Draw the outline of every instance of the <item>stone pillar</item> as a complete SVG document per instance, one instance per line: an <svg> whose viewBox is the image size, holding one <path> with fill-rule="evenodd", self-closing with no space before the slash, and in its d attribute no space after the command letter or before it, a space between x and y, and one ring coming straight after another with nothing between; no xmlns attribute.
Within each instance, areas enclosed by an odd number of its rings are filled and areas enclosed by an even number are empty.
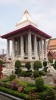
<svg viewBox="0 0 56 100"><path fill-rule="evenodd" d="M36 60L40 59L38 57L38 52L37 45L38 47L37 40L36 36L35 35L34 38L34 55Z"/></svg>
<svg viewBox="0 0 56 100"><path fill-rule="evenodd" d="M13 60L15 56L15 41L16 40L12 39L12 56Z"/></svg>
<svg viewBox="0 0 56 100"><path fill-rule="evenodd" d="M20 40L21 44L21 59L24 59L24 40L22 34L21 36L21 42Z"/></svg>
<svg viewBox="0 0 56 100"><path fill-rule="evenodd" d="M32 60L32 50L31 39L31 33L28 33L28 59L31 60Z"/></svg>
<svg viewBox="0 0 56 100"><path fill-rule="evenodd" d="M41 55L41 44L39 40L38 43L38 47L39 59L40 61Z"/></svg>
<svg viewBox="0 0 56 100"><path fill-rule="evenodd" d="M45 60L44 59L44 55L43 44L43 40L41 38L41 61Z"/></svg>
<svg viewBox="0 0 56 100"><path fill-rule="evenodd" d="M28 52L28 38L26 36L25 48L26 55Z"/></svg>
<svg viewBox="0 0 56 100"><path fill-rule="evenodd" d="M10 55L10 40L7 39L7 57L11 56Z"/></svg>
<svg viewBox="0 0 56 100"><path fill-rule="evenodd" d="M19 55L19 37L17 40L17 55Z"/></svg>
<svg viewBox="0 0 56 100"><path fill-rule="evenodd" d="M47 60L47 47L46 38L44 41L44 59Z"/></svg>

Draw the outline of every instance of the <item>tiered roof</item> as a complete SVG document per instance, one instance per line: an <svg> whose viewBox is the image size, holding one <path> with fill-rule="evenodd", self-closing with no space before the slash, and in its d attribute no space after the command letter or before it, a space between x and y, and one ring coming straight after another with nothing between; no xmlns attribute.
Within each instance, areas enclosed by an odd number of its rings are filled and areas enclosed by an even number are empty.
<svg viewBox="0 0 56 100"><path fill-rule="evenodd" d="M16 24L16 29L11 32L8 33L2 36L1 37L1 38L5 38L6 39L10 37L20 33L21 32L26 31L24 30L29 30L29 29L35 32L39 35L42 36L47 39L51 38L51 36L38 29L37 25L34 23L33 22L33 21L30 15L27 10L24 12L23 18L22 16L21 22Z"/></svg>
<svg viewBox="0 0 56 100"><path fill-rule="evenodd" d="M56 50L56 38L54 39L50 39L48 42L48 50Z"/></svg>

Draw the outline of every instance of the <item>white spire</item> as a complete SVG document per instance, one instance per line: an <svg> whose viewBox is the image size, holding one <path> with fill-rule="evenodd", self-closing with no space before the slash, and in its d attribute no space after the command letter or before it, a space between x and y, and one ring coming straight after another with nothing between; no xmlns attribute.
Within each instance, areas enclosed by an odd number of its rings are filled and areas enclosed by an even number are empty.
<svg viewBox="0 0 56 100"><path fill-rule="evenodd" d="M28 25L32 25L36 27L38 25L34 24L34 23L30 15L26 9L21 20L19 24L18 22L16 25L16 29L19 29Z"/></svg>
<svg viewBox="0 0 56 100"><path fill-rule="evenodd" d="M28 11L26 9L24 13L24 14L21 20L21 22L23 22L27 20L31 21L32 22L33 22L31 17Z"/></svg>

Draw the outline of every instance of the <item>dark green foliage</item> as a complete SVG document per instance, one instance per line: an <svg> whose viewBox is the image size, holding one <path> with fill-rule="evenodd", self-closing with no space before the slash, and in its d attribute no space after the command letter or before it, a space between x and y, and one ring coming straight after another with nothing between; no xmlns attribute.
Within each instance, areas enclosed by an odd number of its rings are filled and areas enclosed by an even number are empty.
<svg viewBox="0 0 56 100"><path fill-rule="evenodd" d="M1 59L0 61L0 65L4 66L3 65L4 63Z"/></svg>
<svg viewBox="0 0 56 100"><path fill-rule="evenodd" d="M21 62L18 60L16 60L15 64L15 68L18 69L21 67Z"/></svg>
<svg viewBox="0 0 56 100"><path fill-rule="evenodd" d="M32 75L32 71L31 70L29 71L22 71L21 76L28 77L30 77Z"/></svg>
<svg viewBox="0 0 56 100"><path fill-rule="evenodd" d="M42 63L39 61L35 61L33 66L34 70L39 70L37 69L42 68Z"/></svg>
<svg viewBox="0 0 56 100"><path fill-rule="evenodd" d="M44 71L47 72L48 67L44 67Z"/></svg>
<svg viewBox="0 0 56 100"><path fill-rule="evenodd" d="M39 75L39 71L38 70L34 70L34 78L41 76Z"/></svg>
<svg viewBox="0 0 56 100"><path fill-rule="evenodd" d="M47 71L47 62L45 61L43 62L44 70L46 73Z"/></svg>
<svg viewBox="0 0 56 100"><path fill-rule="evenodd" d="M24 93L29 94L29 92L31 92L32 90L32 92L36 90L36 88L34 87L25 87L24 89Z"/></svg>
<svg viewBox="0 0 56 100"><path fill-rule="evenodd" d="M18 71L18 76L21 76L22 70L20 67Z"/></svg>
<svg viewBox="0 0 56 100"><path fill-rule="evenodd" d="M46 75L46 72L42 70L43 71L39 71L40 77L41 75L44 76Z"/></svg>
<svg viewBox="0 0 56 100"><path fill-rule="evenodd" d="M35 84L31 83L29 83L28 82L27 87L35 87Z"/></svg>
<svg viewBox="0 0 56 100"><path fill-rule="evenodd" d="M19 75L18 74L19 69L21 66L21 62L18 60L16 60L15 65L15 74Z"/></svg>
<svg viewBox="0 0 56 100"><path fill-rule="evenodd" d="M4 87L0 87L0 91L3 92L10 94L17 97L21 98L25 100L30 100L30 96L27 94L21 93L17 91L12 90Z"/></svg>
<svg viewBox="0 0 56 100"><path fill-rule="evenodd" d="M53 63L53 60L49 60L50 63Z"/></svg>
<svg viewBox="0 0 56 100"><path fill-rule="evenodd" d="M55 94L53 90L54 89L48 89L48 90L39 94L38 98L42 100L55 100Z"/></svg>
<svg viewBox="0 0 56 100"><path fill-rule="evenodd" d="M44 68L45 67L47 66L47 62L45 60L43 63Z"/></svg>
<svg viewBox="0 0 56 100"><path fill-rule="evenodd" d="M56 71L56 60L54 63L54 66L53 66Z"/></svg>
<svg viewBox="0 0 56 100"><path fill-rule="evenodd" d="M28 70L29 71L31 67L31 66L30 62L26 62L25 65L25 66Z"/></svg>
<svg viewBox="0 0 56 100"><path fill-rule="evenodd" d="M44 86L44 81L41 77L37 77L39 78L36 78L35 83L37 91L41 92L42 90L43 92Z"/></svg>
<svg viewBox="0 0 56 100"><path fill-rule="evenodd" d="M11 81L15 79L16 77L16 75L15 74L11 74L9 78L10 80Z"/></svg>
<svg viewBox="0 0 56 100"><path fill-rule="evenodd" d="M53 89L56 90L56 86L54 86Z"/></svg>
<svg viewBox="0 0 56 100"><path fill-rule="evenodd" d="M10 78L8 77L6 78L4 78L0 81L5 82L6 82L10 81Z"/></svg>

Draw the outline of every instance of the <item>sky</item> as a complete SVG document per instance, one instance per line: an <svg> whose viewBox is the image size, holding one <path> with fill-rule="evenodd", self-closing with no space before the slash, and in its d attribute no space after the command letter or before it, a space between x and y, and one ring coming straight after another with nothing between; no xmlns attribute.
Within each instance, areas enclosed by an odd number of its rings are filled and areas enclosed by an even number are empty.
<svg viewBox="0 0 56 100"><path fill-rule="evenodd" d="M52 36L52 38L56 38L56 0L0 0L0 36L9 32L15 27L16 23L20 22L21 19L25 10L27 9L35 23L36 23L39 29ZM0 51L3 49L7 50L6 49L6 40L0 38Z"/></svg>

